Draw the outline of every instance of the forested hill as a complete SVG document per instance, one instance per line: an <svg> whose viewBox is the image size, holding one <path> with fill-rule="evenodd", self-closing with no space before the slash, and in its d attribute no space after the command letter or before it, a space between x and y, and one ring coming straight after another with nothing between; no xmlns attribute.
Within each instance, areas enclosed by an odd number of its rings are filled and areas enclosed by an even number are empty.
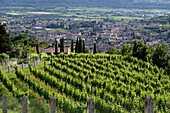
<svg viewBox="0 0 170 113"><path fill-rule="evenodd" d="M170 3L168 0L120 0L122 1L114 0L1 0L1 5L12 5L29 6L33 6L37 5L44 6L48 6L52 5L59 6L81 6L98 7L112 7L119 8L117 7L126 8L157 8L170 9L169 7Z"/></svg>

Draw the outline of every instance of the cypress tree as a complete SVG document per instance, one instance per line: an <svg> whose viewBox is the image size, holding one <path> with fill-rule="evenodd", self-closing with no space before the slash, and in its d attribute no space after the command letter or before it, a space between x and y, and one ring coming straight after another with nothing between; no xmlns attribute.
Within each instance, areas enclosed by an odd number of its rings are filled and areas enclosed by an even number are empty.
<svg viewBox="0 0 170 113"><path fill-rule="evenodd" d="M78 53L78 46L79 42L78 37L77 37L75 49L75 53Z"/></svg>
<svg viewBox="0 0 170 113"><path fill-rule="evenodd" d="M74 44L72 39L71 44L71 52L74 52L73 48Z"/></svg>
<svg viewBox="0 0 170 113"><path fill-rule="evenodd" d="M82 42L81 38L79 38L78 49L78 53L81 53L82 51Z"/></svg>
<svg viewBox="0 0 170 113"><path fill-rule="evenodd" d="M39 54L39 45L37 43L36 48L37 54Z"/></svg>
<svg viewBox="0 0 170 113"><path fill-rule="evenodd" d="M60 52L64 52L64 38L63 38L61 39L60 40Z"/></svg>
<svg viewBox="0 0 170 113"><path fill-rule="evenodd" d="M27 40L24 40L24 46L28 45L28 44Z"/></svg>
<svg viewBox="0 0 170 113"><path fill-rule="evenodd" d="M97 53L96 52L96 43L94 43L93 54Z"/></svg>
<svg viewBox="0 0 170 113"><path fill-rule="evenodd" d="M56 39L55 44L55 53L57 56L58 52L58 43Z"/></svg>
<svg viewBox="0 0 170 113"><path fill-rule="evenodd" d="M85 53L85 41L83 39L83 45L82 52Z"/></svg>

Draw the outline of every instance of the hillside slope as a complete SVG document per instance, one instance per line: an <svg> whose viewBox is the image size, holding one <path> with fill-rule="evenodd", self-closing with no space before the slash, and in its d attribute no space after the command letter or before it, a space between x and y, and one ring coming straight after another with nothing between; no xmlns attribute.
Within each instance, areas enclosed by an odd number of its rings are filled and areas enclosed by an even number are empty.
<svg viewBox="0 0 170 113"><path fill-rule="evenodd" d="M96 54L97 55L89 54L71 54L67 55L61 54L51 60L51 62L49 58L46 62L45 65L41 65L37 67L31 66L30 69L23 70L19 69L11 76L10 72L9 74L0 73L0 84L2 84L16 97L21 97L23 94L28 93L30 98L35 97L39 98L42 97L48 100L54 93L54 96L57 100L58 104L57 107L64 112L71 113L83 113L85 110L86 102L89 96L92 96L95 101L95 110L104 113L104 112L111 113L117 112L121 113L132 112L143 112L143 108L144 102L147 96L150 95L154 98L155 104L155 111L160 112L170 112L170 106L169 108L170 100L170 84L169 86L170 80L169 76L164 75L164 70L151 65L147 63L132 57L122 56L118 55ZM18 84L24 84L19 88Z"/></svg>

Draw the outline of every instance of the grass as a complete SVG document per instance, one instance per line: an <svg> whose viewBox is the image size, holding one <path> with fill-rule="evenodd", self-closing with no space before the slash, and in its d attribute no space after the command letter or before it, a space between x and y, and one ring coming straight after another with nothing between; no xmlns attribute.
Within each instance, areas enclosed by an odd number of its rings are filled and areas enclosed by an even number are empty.
<svg viewBox="0 0 170 113"><path fill-rule="evenodd" d="M22 111L20 99L19 100L12 96L11 92L10 94L9 92L4 85L0 82L0 95L6 94L7 96L8 109L8 113L21 113ZM28 103L28 107L29 113L36 113L47 112L48 110L48 105L44 100L37 98L29 98ZM13 72L5 73L5 74L10 80L14 82L16 78L15 71L11 71ZM41 69L43 68L45 59L43 59L40 64L41 65L37 66L40 70ZM30 74L30 72L29 68L25 68L24 70L23 68L23 72L26 74ZM16 84L20 90L24 90L23 88L27 86L25 86L22 88L22 86L18 86L20 85L16 82L15 86ZM0 101L0 111L2 111L2 98ZM32 94L30 91L30 95Z"/></svg>
<svg viewBox="0 0 170 113"><path fill-rule="evenodd" d="M66 29L58 28L48 28L45 30L48 30L54 32L58 31L63 32L67 32L67 30Z"/></svg>
<svg viewBox="0 0 170 113"><path fill-rule="evenodd" d="M126 16L110 16L111 19L118 20L126 19L126 20L139 19L144 19L140 17L136 17Z"/></svg>
<svg viewBox="0 0 170 113"><path fill-rule="evenodd" d="M111 8L100 8L96 7L92 8L84 7L79 7L74 9L73 7L74 10L81 10L94 11L105 11L103 12L113 11L113 9Z"/></svg>
<svg viewBox="0 0 170 113"><path fill-rule="evenodd" d="M28 113L43 113L47 112L49 108L48 109L48 105L44 100L34 99L29 99L28 102ZM21 103L19 100L12 96L7 96L7 101L8 105L7 103L8 108L6 109L8 109L8 113L20 113L22 112L22 108ZM0 102L0 111L2 111L2 102Z"/></svg>
<svg viewBox="0 0 170 113"><path fill-rule="evenodd" d="M162 25L165 27L170 27L170 24L164 24L166 25Z"/></svg>

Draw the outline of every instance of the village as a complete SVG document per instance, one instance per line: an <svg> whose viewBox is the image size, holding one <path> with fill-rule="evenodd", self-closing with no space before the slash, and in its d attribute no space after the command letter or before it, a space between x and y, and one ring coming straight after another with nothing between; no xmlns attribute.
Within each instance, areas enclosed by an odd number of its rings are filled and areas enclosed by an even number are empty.
<svg viewBox="0 0 170 113"><path fill-rule="evenodd" d="M85 10L79 11L72 9L67 9L67 13L72 13L76 14L66 18L53 18L57 15L53 14L49 14L53 17L51 19L48 13L43 14L39 12L39 14L32 15L32 17L40 17L38 18L30 18L30 15L11 15L15 18L22 18L21 20L11 19L5 20L1 20L0 23L6 24L8 32L13 36L20 34L28 34L29 38L34 37L40 42L44 41L49 43L54 43L55 39L59 40L64 37L66 45L65 46L69 48L71 43L72 39L75 44L78 36L85 41L85 45L89 52L93 52L93 44L96 43L97 48L97 52L107 52L110 47L115 47L113 48L121 49L122 46L126 44L130 44L136 39L140 40L144 42L148 45L155 46L159 43L164 43L170 46L170 38L167 38L168 31L169 27L169 22L167 19L170 13L168 12L163 12L159 13L157 12L135 11L137 12L131 11L123 11L119 10L111 11L91 11ZM162 16L165 18L165 22L160 22L156 20L158 18ZM47 14L49 17L48 19L44 18ZM152 21L154 17L156 21ZM98 16L102 16L99 18Z"/></svg>

